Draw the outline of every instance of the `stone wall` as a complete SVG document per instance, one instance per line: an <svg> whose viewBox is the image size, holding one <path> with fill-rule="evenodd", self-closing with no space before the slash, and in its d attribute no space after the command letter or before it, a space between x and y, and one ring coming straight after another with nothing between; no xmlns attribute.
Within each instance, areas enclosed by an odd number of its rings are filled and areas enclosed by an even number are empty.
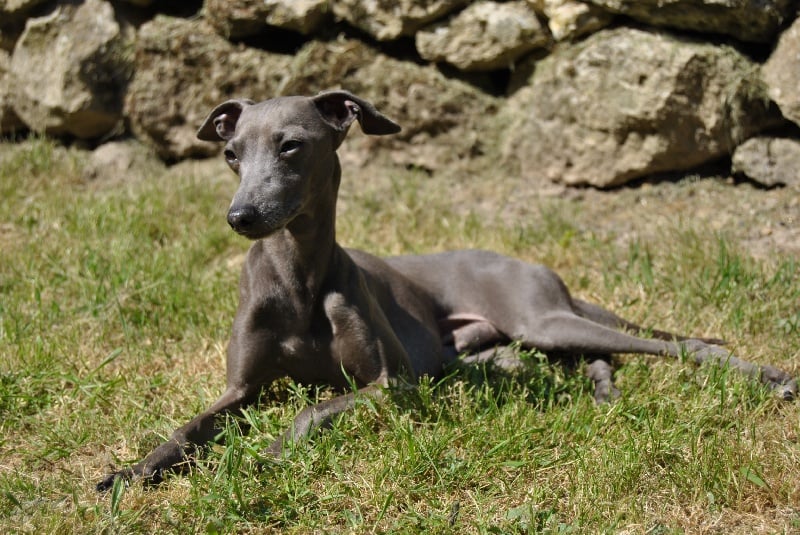
<svg viewBox="0 0 800 535"><path fill-rule="evenodd" d="M615 186L656 173L685 171L713 161L733 161L733 171L770 185L800 182L800 23L797 0L511 0L198 0L178 3L155 0L0 0L0 133L10 142L29 131L93 145L131 135L152 147L165 162L215 154L219 146L196 140L195 131L211 108L227 98L244 97L258 100L286 94L311 94L329 88L345 88L368 99L404 127L400 135L362 143L365 152L379 147L401 164L436 170L462 160L481 157L522 175L535 186L553 182L574 185Z"/></svg>

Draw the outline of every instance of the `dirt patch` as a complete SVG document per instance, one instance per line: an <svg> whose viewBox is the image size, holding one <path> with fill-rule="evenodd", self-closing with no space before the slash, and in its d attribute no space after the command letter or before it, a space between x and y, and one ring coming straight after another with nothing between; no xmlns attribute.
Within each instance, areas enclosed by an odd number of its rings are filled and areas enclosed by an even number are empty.
<svg viewBox="0 0 800 535"><path fill-rule="evenodd" d="M593 190L581 190L563 193L577 204L581 228L606 236L612 235L622 244L638 239L653 243L668 239L667 231L684 222L690 223L693 228L703 228L729 236L743 249L756 257L764 258L777 254L800 256L800 194L792 188L760 189L748 183L736 183L730 178L718 176L700 177L696 175L689 175L676 182L662 182L608 192Z"/></svg>
<svg viewBox="0 0 800 535"><path fill-rule="evenodd" d="M623 246L636 239L655 244L669 238L669 233L684 222L688 228L720 232L754 256L765 259L775 255L789 255L800 259L800 190L790 187L767 189L736 181L719 173L694 173L607 191L588 188L579 189L556 185L532 185L510 172L479 159L465 160L444 173L427 174L423 171L408 170L393 163L389 154L382 159L366 162L357 154L348 153L346 145L340 149L343 171L340 199L341 214L345 218L348 200L374 191L376 200L391 199L392 180L411 172L422 176L419 196L437 196L436 206L443 206L442 201L456 213L468 214L509 225L532 225L543 207L567 215L580 233L591 233L601 239L611 239ZM231 196L236 189L236 179L217 158L189 162L171 168L168 173L189 173L215 180L230 180Z"/></svg>
<svg viewBox="0 0 800 535"><path fill-rule="evenodd" d="M530 184L510 171L476 159L462 162L458 168L429 176L422 185L421 195L445 196L457 213L473 213L481 217L511 225L530 225L543 207L567 214L579 232L592 233L600 238L612 239L623 245L637 239L655 244L670 237L668 233L685 223L687 228L702 229L723 234L755 257L766 258L777 254L800 257L800 189L793 187L765 189L746 182L737 181L718 170L674 176L607 191L590 188L574 188L553 184ZM387 163L375 162L365 166L348 165L346 149L343 155L342 198L368 187L380 190L391 177L405 171Z"/></svg>

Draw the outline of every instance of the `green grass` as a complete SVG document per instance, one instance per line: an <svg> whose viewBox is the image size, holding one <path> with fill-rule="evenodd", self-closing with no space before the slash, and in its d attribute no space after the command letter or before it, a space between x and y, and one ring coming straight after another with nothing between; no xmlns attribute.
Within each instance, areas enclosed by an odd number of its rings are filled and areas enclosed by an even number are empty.
<svg viewBox="0 0 800 535"><path fill-rule="evenodd" d="M795 532L800 529L800 414L795 403L780 403L759 387L726 370L639 356L619 356L617 381L624 398L608 406L595 406L581 364L549 363L533 353L525 372L511 378L490 367L460 370L439 381L424 381L418 390L393 392L388 402L364 400L329 429L300 444L281 462L265 461L260 454L301 408L332 393L283 382L271 388L260 405L227 422L224 445L214 446L197 468L154 489L119 486L105 496L94 493L94 484L110 469L139 459L178 426L212 402L224 387L224 351L237 296L238 267L248 244L228 230L223 218L236 178L180 169L113 186L85 183L80 177L85 155L34 139L17 147L0 147L0 533L142 532L567 533ZM685 222L666 229L660 243L634 241L623 247L612 236L585 231L579 203L552 199L530 207L531 220L508 223L451 205L437 180L419 173L394 173L387 182L344 187L339 232L341 242L382 254L473 247L491 248L555 267L577 295L606 305L633 321L677 331L728 338L739 354L796 372L800 350L800 263L789 257L758 261L739 250L731 238Z"/></svg>

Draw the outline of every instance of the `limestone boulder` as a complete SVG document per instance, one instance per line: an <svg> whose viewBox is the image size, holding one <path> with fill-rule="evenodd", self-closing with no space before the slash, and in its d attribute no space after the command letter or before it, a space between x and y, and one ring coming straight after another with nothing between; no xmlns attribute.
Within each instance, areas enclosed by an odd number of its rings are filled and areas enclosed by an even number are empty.
<svg viewBox="0 0 800 535"><path fill-rule="evenodd" d="M10 24L24 20L28 16L37 8L47 3L49 0L0 0L0 20L2 25Z"/></svg>
<svg viewBox="0 0 800 535"><path fill-rule="evenodd" d="M376 105L381 111L397 121L404 128L398 135L375 141L391 146L393 159L399 164L433 170L438 170L465 159L483 154L492 140L491 136L484 136L488 119L494 116L499 107L499 102L466 82L446 77L432 65L422 66L381 55L356 73L349 84L355 92L364 95Z"/></svg>
<svg viewBox="0 0 800 535"><path fill-rule="evenodd" d="M556 41L572 40L596 31L608 25L613 19L613 14L599 7L575 0L528 0L528 2L536 11L544 16L551 34Z"/></svg>
<svg viewBox="0 0 800 535"><path fill-rule="evenodd" d="M618 28L597 33L577 45L562 48L534 66L532 74L508 100L500 120L508 125L503 143L504 156L519 163L522 175L531 180L554 181L571 185L616 186L653 173L686 170L731 153L738 142L781 120L768 98L757 65L734 49L636 29Z"/></svg>
<svg viewBox="0 0 800 535"><path fill-rule="evenodd" d="M213 155L220 150L219 144L200 141L196 137L196 131L214 107L227 99L242 98L261 100L275 96L279 92L291 60L289 56L269 53L232 44L220 36L208 25L201 20L190 20L159 16L140 27L136 47L136 71L129 88L125 105L125 110L134 133L152 147L160 157L169 161Z"/></svg>
<svg viewBox="0 0 800 535"><path fill-rule="evenodd" d="M651 25L667 27L693 31L728 35L742 41L767 43L772 40L785 20L790 17L794 6L793 0L586 0L589 2L617 14L622 14Z"/></svg>
<svg viewBox="0 0 800 535"><path fill-rule="evenodd" d="M769 95L777 104L786 118L800 125L800 18L798 18L781 36L775 49L762 69L762 75L768 86Z"/></svg>
<svg viewBox="0 0 800 535"><path fill-rule="evenodd" d="M491 1L481 1L471 5L449 20L419 31L416 35L416 47L421 56L428 61L449 63L464 71L472 71L491 70L511 67L518 58L534 49L546 47L550 41L549 32L542 25L533 9L524 1L517 1L502 3Z"/></svg>
<svg viewBox="0 0 800 535"><path fill-rule="evenodd" d="M754 137L737 147L732 158L732 171L736 174L741 174L765 186L789 185L800 189L800 140L786 138Z"/></svg>
<svg viewBox="0 0 800 535"><path fill-rule="evenodd" d="M24 32L17 42L11 57L10 70L15 80L12 102L15 113L33 130L59 136L63 135L86 139L102 136L118 126L122 117L122 101L132 68L131 35L117 24L112 6L104 0L87 0L82 3L61 3L48 15L27 20Z"/></svg>
<svg viewBox="0 0 800 535"><path fill-rule="evenodd" d="M138 180L163 170L164 166L158 159L153 157L152 150L135 140L122 140L108 142L100 145L92 151L82 170L82 176L84 180L111 185Z"/></svg>
<svg viewBox="0 0 800 535"><path fill-rule="evenodd" d="M497 101L467 83L447 78L433 66L423 66L394 59L357 40L311 41L290 57L232 45L201 21L190 21L160 16L141 27L137 44L136 73L129 89L126 108L134 133L153 147L162 158L169 161L212 155L220 150L220 144L198 141L195 136L197 129L213 107L230 98L248 98L257 101L282 95L312 95L327 89L347 89L373 102L382 111L402 125L404 131L394 136L367 138L354 132L342 151L350 151L352 163L364 162L377 152L389 154L400 164L435 169L481 149L478 121L497 111Z"/></svg>
<svg viewBox="0 0 800 535"><path fill-rule="evenodd" d="M328 0L205 0L203 10L206 20L223 36L236 39L252 36L264 31L270 26L290 30L309 35L316 31L328 20L330 13Z"/></svg>
<svg viewBox="0 0 800 535"><path fill-rule="evenodd" d="M332 41L312 41L303 46L293 57L281 87L281 95L312 95L324 90L338 88L354 91L354 81L360 71L377 59L381 54L378 50L359 40L342 37Z"/></svg>
<svg viewBox="0 0 800 535"><path fill-rule="evenodd" d="M420 28L468 4L471 0L338 0L331 3L335 16L340 19L363 31L380 41L387 41L396 39L403 36L411 36Z"/></svg>
<svg viewBox="0 0 800 535"><path fill-rule="evenodd" d="M287 82L281 89L282 94L314 94L325 89L342 88L359 95L374 103L380 111L400 124L403 130L397 135L364 139L353 133L341 150L351 163L364 163L378 151L390 155L397 164L435 170L439 169L461 159L481 153L486 149L483 123L497 112L498 101L467 83L445 77L439 70L430 65L424 66L398 60L381 53L357 40L343 39L337 41L309 43L296 55L288 71Z"/></svg>
<svg viewBox="0 0 800 535"><path fill-rule="evenodd" d="M321 28L328 19L330 14L329 4L328 0L265 0L264 3L268 10L266 14L265 20L268 25L298 32L305 35L310 35Z"/></svg>

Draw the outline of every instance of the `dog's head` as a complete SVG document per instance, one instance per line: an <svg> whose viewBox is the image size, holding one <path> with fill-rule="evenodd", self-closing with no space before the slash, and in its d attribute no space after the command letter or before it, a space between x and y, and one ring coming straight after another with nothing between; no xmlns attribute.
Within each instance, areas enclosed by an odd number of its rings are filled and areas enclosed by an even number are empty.
<svg viewBox="0 0 800 535"><path fill-rule="evenodd" d="M197 133L198 139L210 141L226 141L224 156L230 168L240 176L240 186L234 197L228 213L228 222L235 231L252 239L261 239L286 226L294 219L312 208L310 201L317 195L331 195L330 188L339 185L330 183L338 178L338 162L335 152L344 139L352 123L358 121L364 134L387 135L401 131L399 126L376 110L372 104L346 91L329 91L313 97L281 97L257 103L249 100L229 100L214 108Z"/></svg>

